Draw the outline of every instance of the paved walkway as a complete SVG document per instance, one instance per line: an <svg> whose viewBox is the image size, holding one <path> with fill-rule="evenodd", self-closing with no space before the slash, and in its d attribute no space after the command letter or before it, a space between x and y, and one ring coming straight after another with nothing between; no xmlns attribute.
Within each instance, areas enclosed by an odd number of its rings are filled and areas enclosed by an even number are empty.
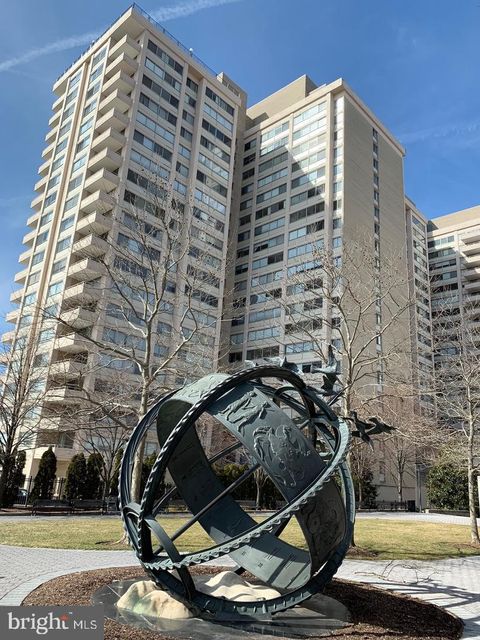
<svg viewBox="0 0 480 640"><path fill-rule="evenodd" d="M464 638L480 640L480 556L461 559L450 559L432 562L416 561L345 561L337 575L342 578L363 582L430 601L454 613L465 621ZM34 589L46 581L61 575L98 568L136 565L137 561L132 551L91 551L23 548L0 545L0 605L18 605Z"/></svg>

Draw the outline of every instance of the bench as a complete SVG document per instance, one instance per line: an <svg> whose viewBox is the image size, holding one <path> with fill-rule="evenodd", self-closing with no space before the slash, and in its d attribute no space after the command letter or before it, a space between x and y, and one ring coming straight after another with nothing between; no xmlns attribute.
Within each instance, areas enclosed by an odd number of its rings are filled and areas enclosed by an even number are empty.
<svg viewBox="0 0 480 640"><path fill-rule="evenodd" d="M64 513L73 514L73 507L71 503L66 500L54 499L40 499L34 501L32 505L31 511L31 515L38 515L38 513L48 512L55 513Z"/></svg>
<svg viewBox="0 0 480 640"><path fill-rule="evenodd" d="M73 512L83 511L81 512L90 511L88 512L95 511L104 512L104 501L100 499L74 499L72 502L73 508Z"/></svg>

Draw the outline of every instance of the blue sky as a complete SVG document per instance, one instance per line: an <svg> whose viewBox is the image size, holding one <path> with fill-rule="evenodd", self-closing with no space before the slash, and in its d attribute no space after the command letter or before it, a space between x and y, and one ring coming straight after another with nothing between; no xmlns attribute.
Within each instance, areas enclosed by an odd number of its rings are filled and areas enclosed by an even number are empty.
<svg viewBox="0 0 480 640"><path fill-rule="evenodd" d="M429 217L480 204L480 85L478 72L480 64L480 0L361 0L144 0L143 7L216 71L224 71L247 90L252 104L306 72L318 83L329 82L342 76L406 147L405 176L407 193ZM0 167L0 215L3 245L0 254L0 316L10 309L9 300L24 232L53 100L51 84L86 47L90 40L118 17L129 4L116 0L64 2L57 0L20 0L3 4L0 31L0 120L1 124Z"/></svg>

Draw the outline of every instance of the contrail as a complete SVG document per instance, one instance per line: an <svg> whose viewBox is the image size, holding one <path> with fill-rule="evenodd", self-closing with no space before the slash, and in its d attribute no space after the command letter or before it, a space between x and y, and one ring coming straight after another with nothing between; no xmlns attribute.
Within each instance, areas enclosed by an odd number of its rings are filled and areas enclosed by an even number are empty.
<svg viewBox="0 0 480 640"><path fill-rule="evenodd" d="M65 38L57 41L28 51L20 55L9 58L0 62L0 72L9 70L20 65L24 64L43 56L58 52L65 51L80 46L88 45L102 33L101 31L95 31ZM191 0L178 4L161 8L150 13L154 19L163 22L174 19L188 16L203 10L242 1L243 0Z"/></svg>

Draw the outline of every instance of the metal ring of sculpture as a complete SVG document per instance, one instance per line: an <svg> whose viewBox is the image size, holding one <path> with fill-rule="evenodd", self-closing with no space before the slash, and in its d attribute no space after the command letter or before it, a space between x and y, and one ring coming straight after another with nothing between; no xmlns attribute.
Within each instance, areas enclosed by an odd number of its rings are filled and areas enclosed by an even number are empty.
<svg viewBox="0 0 480 640"><path fill-rule="evenodd" d="M162 397L143 418L133 432L125 450L120 473L120 499L125 530L141 564L157 585L197 610L203 616L218 619L240 616L254 616L277 613L300 603L321 590L330 581L342 562L351 541L355 509L353 485L345 460L350 437L348 424L336 415L321 395L291 370L275 366L257 366L232 375L214 374ZM188 567L229 555L239 566L239 572L247 570L261 581L280 592L280 596L264 601L238 602L205 594L196 589ZM285 506L259 524L235 501L230 492L258 467L262 468L285 499ZM140 505L131 498L131 478L136 453L146 434L152 427L156 427L160 450L147 481ZM214 416L235 438L237 442L209 460L202 447L195 428L196 422L204 412ZM242 445L253 463L250 470L226 489L211 467L212 463ZM175 492L179 493L192 514L192 519L170 538L156 518ZM216 545L199 552L179 553L174 540L195 522L199 522ZM278 538L292 517L297 519L306 540L308 551L296 547ZM158 493L167 469L176 487L159 498ZM279 388L266 383L263 379L276 379L287 385ZM280 406L298 415L292 419ZM152 545L152 536L157 542L157 548Z"/></svg>

